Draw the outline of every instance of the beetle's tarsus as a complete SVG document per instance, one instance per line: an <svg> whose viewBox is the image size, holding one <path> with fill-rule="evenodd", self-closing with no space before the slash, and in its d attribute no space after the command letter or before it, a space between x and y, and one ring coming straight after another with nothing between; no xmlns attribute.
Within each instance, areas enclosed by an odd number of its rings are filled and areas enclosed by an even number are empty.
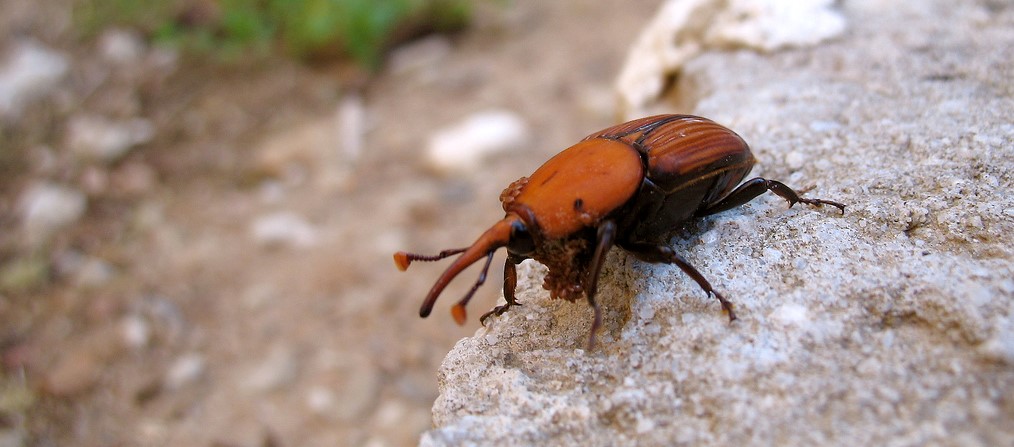
<svg viewBox="0 0 1014 447"><path fill-rule="evenodd" d="M710 215L742 205L746 203L767 191L769 191L786 200L791 208L797 203L802 203L814 206L830 205L838 208L844 214L844 204L828 200L820 199L803 198L793 189L778 181L756 177L745 182L740 185L719 202L695 213L699 217Z"/></svg>
<svg viewBox="0 0 1014 447"><path fill-rule="evenodd" d="M485 321L490 317L494 315L499 316L506 312L508 309L514 305L520 306L522 304L516 301L512 303L510 301L506 304L497 306L482 315L479 320L481 325L485 327Z"/></svg>
<svg viewBox="0 0 1014 447"><path fill-rule="evenodd" d="M733 304L716 291L710 291L719 301L722 307L723 313L728 313L730 323L738 319L733 309Z"/></svg>
<svg viewBox="0 0 1014 447"><path fill-rule="evenodd" d="M828 200L820 199L814 199L800 198L799 202L813 206L820 207L824 205L834 206L839 209L842 215L844 215L845 205L840 203Z"/></svg>

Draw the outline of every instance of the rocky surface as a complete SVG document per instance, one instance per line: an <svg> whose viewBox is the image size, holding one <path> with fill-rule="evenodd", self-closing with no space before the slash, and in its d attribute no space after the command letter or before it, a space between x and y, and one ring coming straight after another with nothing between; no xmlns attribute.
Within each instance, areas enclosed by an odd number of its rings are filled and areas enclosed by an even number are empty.
<svg viewBox="0 0 1014 447"><path fill-rule="evenodd" d="M620 113L629 119L643 117L643 108L651 103L663 92L671 76L679 72L685 64L705 51L721 50L732 47L771 51L783 48L809 46L840 35L845 27L845 19L830 0L670 0L663 2L661 9L643 29L627 55L626 62L616 81L616 88Z"/></svg>
<svg viewBox="0 0 1014 447"><path fill-rule="evenodd" d="M459 342L444 360L440 372L440 394L433 408L435 428L423 435L423 446L485 445L1012 445L1014 436L1014 256L1009 239L1014 230L1014 126L1009 115L1014 108L1014 63L1008 51L1014 44L1014 8L1003 2L925 2L848 1L840 7L849 27L839 38L815 47L761 54L745 50L708 52L688 62L675 85L686 109L730 126L748 140L760 162L753 174L785 181L810 195L848 203L844 216L828 209L786 208L785 201L768 194L743 207L692 224L672 241L676 248L737 305L739 320L730 324L713 301L675 267L644 264L617 250L610 254L599 288L605 319L595 351L584 351L592 313L585 305L550 300L540 286L543 268L528 261L520 268L518 306Z"/></svg>

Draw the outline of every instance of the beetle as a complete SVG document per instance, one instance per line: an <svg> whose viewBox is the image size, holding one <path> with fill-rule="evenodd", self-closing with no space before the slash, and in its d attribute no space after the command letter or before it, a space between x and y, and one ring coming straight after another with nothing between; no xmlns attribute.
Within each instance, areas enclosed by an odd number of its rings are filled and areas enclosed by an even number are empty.
<svg viewBox="0 0 1014 447"><path fill-rule="evenodd" d="M500 315L518 303L515 298L518 263L531 258L549 267L543 285L553 297L573 302L583 296L594 311L588 345L592 349L602 316L595 298L599 275L608 251L616 245L645 262L675 264L708 294L715 296L731 322L737 319L732 303L715 290L704 276L665 242L672 232L691 219L712 215L745 204L768 190L788 201L790 208L797 203L834 206L844 214L845 205L829 200L805 198L781 182L758 177L742 182L756 162L746 142L733 131L706 118L689 115L656 115L623 123L592 134L548 160L532 174L513 182L499 196L506 216L483 233L470 247L445 250L431 256L402 252L393 254L398 269L405 271L412 261L434 261L460 254L429 290L418 314L427 318L442 290L465 268L485 257L485 263L478 278L466 295L450 309L457 324L466 322L466 305L485 280L495 250L507 247L503 291L505 302L479 317L482 324L492 315Z"/></svg>

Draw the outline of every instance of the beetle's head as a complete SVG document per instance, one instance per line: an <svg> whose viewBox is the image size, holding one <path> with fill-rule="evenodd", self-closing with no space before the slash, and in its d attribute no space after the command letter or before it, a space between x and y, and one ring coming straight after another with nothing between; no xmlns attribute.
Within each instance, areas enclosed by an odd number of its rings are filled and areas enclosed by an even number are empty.
<svg viewBox="0 0 1014 447"><path fill-rule="evenodd" d="M394 260L399 270L405 271L412 261L436 261L460 253L459 255L437 280L428 293L420 309L420 316L424 318L430 314L436 300L447 285L459 274L469 266L483 258L488 259L477 281L466 295L452 309L452 315L458 324L463 324L466 319L465 305L485 279L493 253L501 247L505 247L514 255L526 257L536 249L536 243L527 225L521 217L514 213L508 213L506 217L495 224L485 232L468 248L445 250L436 256L427 256L401 252L394 253Z"/></svg>

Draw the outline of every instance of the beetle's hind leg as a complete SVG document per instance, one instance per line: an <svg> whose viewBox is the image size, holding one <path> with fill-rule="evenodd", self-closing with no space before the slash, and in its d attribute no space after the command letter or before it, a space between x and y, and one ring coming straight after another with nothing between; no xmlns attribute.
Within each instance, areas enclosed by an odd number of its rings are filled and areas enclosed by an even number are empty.
<svg viewBox="0 0 1014 447"><path fill-rule="evenodd" d="M509 253L504 266L504 276L503 293L507 304L497 306L482 315L479 320L483 326L489 317L494 315L499 316L506 312L510 307L521 304L516 301L515 296L517 281L517 265L521 263L525 258L518 256Z"/></svg>
<svg viewBox="0 0 1014 447"><path fill-rule="evenodd" d="M767 191L772 192L788 201L791 207L797 203L802 203L815 206L829 205L838 208L844 214L845 205L837 202L821 199L810 199L800 197L798 193L786 185L778 181L758 177L749 180L740 185L720 201L701 210L696 213L697 217L702 217L735 208L748 202Z"/></svg>
<svg viewBox="0 0 1014 447"><path fill-rule="evenodd" d="M724 312L728 314L730 322L737 319L732 303L714 289L704 276L684 258L678 254L670 247L664 245L644 244L634 243L634 244L621 244L624 249L630 252L637 258L645 262L673 264L677 265L682 271L693 279L707 294L715 296L719 301Z"/></svg>

